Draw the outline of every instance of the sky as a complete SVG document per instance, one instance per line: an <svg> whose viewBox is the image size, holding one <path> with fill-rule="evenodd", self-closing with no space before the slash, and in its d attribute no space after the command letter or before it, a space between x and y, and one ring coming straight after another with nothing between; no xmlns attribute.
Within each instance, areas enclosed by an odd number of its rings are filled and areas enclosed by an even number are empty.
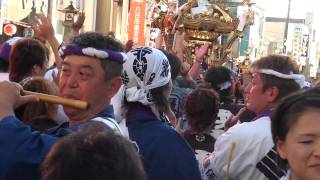
<svg viewBox="0 0 320 180"><path fill-rule="evenodd" d="M289 0L254 0L258 6L263 7L261 8L265 9L265 13L266 17L281 17L285 18L287 15L288 4ZM305 18L306 11L307 12L316 12L316 14L320 14L315 9L320 7L315 4L319 4L320 2L319 0L291 0L291 4L290 17L293 18Z"/></svg>

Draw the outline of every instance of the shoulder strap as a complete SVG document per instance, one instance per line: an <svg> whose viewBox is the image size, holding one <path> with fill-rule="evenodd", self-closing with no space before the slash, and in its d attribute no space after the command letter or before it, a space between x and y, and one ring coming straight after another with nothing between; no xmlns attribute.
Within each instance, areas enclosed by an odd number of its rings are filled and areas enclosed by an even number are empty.
<svg viewBox="0 0 320 180"><path fill-rule="evenodd" d="M92 121L96 121L104 123L106 125L115 131L122 135L123 135L123 134L118 123L112 118L108 117L97 117L93 119L92 120Z"/></svg>

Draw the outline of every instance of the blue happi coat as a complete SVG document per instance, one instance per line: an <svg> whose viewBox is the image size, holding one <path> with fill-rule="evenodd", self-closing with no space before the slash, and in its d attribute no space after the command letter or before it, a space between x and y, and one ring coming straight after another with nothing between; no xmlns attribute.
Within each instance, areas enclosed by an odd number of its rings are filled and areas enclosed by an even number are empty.
<svg viewBox="0 0 320 180"><path fill-rule="evenodd" d="M52 146L59 138L64 136L70 133L78 130L83 127L95 121L90 120L75 126L69 127L69 123L67 122L60 125L51 129L46 133L35 132L31 132L31 129L14 116L8 116L0 121L0 180L35 180L40 179L40 165L41 163ZM108 106L104 111L96 116L105 119L114 119L113 110L113 106Z"/></svg>
<svg viewBox="0 0 320 180"><path fill-rule="evenodd" d="M147 176L149 180L201 180L201 178L197 162L193 151L187 143L168 123L160 121L154 114L149 107L137 103L129 108L127 115L126 124L128 128L129 135L131 140L136 142L139 148L139 153L141 154Z"/></svg>

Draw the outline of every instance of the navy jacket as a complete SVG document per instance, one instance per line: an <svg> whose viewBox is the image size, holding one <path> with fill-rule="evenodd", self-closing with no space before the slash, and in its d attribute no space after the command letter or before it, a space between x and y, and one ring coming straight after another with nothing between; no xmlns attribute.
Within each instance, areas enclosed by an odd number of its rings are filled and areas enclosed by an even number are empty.
<svg viewBox="0 0 320 180"><path fill-rule="evenodd" d="M0 180L35 180L40 179L40 165L43 160L53 144L57 141L59 137L62 137L76 130L93 121L89 121L70 128L68 122L61 124L61 125L51 129L45 134L37 132L31 132L30 128L24 124L14 116L8 116L0 121ZM97 117L103 117L114 118L112 106L108 106L103 112L97 115Z"/></svg>
<svg viewBox="0 0 320 180"><path fill-rule="evenodd" d="M145 168L147 176L149 180L201 180L201 177L195 156L191 148L187 143L172 127L156 118L149 107L141 105L137 103L129 108L127 115L126 124L128 128L130 139L138 144L139 149Z"/></svg>

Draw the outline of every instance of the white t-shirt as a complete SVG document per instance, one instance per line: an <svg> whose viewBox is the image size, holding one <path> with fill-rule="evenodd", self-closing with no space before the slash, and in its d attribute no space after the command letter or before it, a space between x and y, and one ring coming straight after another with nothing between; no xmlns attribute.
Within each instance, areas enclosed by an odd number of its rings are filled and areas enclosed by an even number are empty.
<svg viewBox="0 0 320 180"><path fill-rule="evenodd" d="M280 179L286 172L274 172L277 168L277 164L275 158L276 150L275 152L271 132L271 121L269 117L262 117L254 121L235 125L217 139L215 145L214 151L209 158L199 165L204 180L215 179L224 179L229 168L229 179L240 180L267 180L271 178ZM233 142L235 146L230 164L228 162Z"/></svg>

